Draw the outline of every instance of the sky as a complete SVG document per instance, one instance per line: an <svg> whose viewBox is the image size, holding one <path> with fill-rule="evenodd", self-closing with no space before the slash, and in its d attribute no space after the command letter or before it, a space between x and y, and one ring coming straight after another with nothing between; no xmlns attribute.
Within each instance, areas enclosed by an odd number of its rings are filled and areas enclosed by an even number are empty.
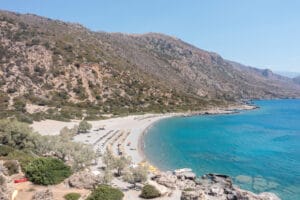
<svg viewBox="0 0 300 200"><path fill-rule="evenodd" d="M31 13L55 19L58 19L70 22L77 22L95 31L135 33L158 32L174 36L192 44L200 48L220 54L223 58L239 62L246 65L263 68L267 68L277 71L285 71L300 72L300 0L80 0L0 0L0 9L25 13Z"/></svg>

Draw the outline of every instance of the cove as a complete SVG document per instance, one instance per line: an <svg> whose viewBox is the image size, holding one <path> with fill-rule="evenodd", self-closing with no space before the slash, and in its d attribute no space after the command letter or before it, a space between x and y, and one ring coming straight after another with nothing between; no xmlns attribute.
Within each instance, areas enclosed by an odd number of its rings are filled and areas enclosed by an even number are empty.
<svg viewBox="0 0 300 200"><path fill-rule="evenodd" d="M208 173L217 173L230 175L233 179L235 184L244 189L250 190L257 193L267 191L276 193L279 197L285 200L291 200L300 199L300 99L290 99L286 100L266 100L254 101L255 105L259 105L260 109L248 111L243 111L239 113L226 115L207 115L187 117L175 117L162 120L155 123L147 132L144 137L144 152L148 161L162 170L172 170L185 167L192 168L195 173L199 176Z"/></svg>

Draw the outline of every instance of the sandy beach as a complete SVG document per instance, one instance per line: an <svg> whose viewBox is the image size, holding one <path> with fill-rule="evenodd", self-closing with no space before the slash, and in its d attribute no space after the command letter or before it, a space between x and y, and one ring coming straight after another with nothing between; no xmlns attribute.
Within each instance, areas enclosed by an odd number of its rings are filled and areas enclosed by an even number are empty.
<svg viewBox="0 0 300 200"><path fill-rule="evenodd" d="M74 141L82 142L87 144L91 144L97 152L103 153L106 148L110 148L117 155L123 154L121 155L131 156L133 164L137 164L145 160L143 153L143 135L149 127L159 120L171 117L180 116L186 116L206 114L228 114L236 112L240 110L246 110L255 109L256 107L248 105L239 105L237 106L233 106L226 108L217 108L205 110L199 112L181 113L153 114L134 115L95 121L89 121L93 126L92 130L87 133L78 135L74 137ZM79 124L79 120L73 120L70 122L65 122L50 120L43 120L45 121L35 122L31 125L34 130L42 135L57 135L63 127L71 128L75 125Z"/></svg>
<svg viewBox="0 0 300 200"><path fill-rule="evenodd" d="M255 106L243 105L239 105L225 108L217 108L205 110L199 112L181 113L153 114L134 115L123 117L112 118L103 120L93 121L89 121L93 127L88 133L79 134L74 137L74 141L81 142L92 145L95 151L102 154L109 147L115 155L120 155L131 156L133 164L138 164L146 162L149 163L144 156L143 151L143 136L154 123L160 120L167 118L179 116L186 116L214 114L226 114L235 113L241 110L246 110L255 109ZM31 125L34 130L42 135L57 135L63 127L71 128L75 125L79 124L79 120L73 120L70 122L65 122L49 120L39 122L35 122ZM157 199L162 200L179 200L182 192L178 190L171 191L164 186L159 185L155 182L148 180L159 189L168 193L172 192L172 196L164 196ZM140 192L135 190L130 190L125 193L124 200L139 199ZM112 186L123 188L125 183L115 178ZM103 165L100 157L97 165L92 167L92 170L96 170ZM153 172L159 170L150 165L149 170Z"/></svg>
<svg viewBox="0 0 300 200"><path fill-rule="evenodd" d="M143 155L141 151L141 144L143 132L156 121L166 118L171 117L182 115L181 113L169 113L167 114L153 114L135 115L123 117L113 118L104 120L94 121L90 121L93 127L89 133L81 134L74 137L74 141L82 142L84 143L93 145L94 150L102 153L107 147L111 148L116 155L119 154L120 148L122 148L122 153L126 155L131 157L133 163L137 164L144 160ZM47 120L39 122L35 122L31 125L34 130L42 135L55 135L59 134L60 130L64 127L72 128L74 125L78 125L79 121L78 120L74 120L70 122L63 122L51 120Z"/></svg>

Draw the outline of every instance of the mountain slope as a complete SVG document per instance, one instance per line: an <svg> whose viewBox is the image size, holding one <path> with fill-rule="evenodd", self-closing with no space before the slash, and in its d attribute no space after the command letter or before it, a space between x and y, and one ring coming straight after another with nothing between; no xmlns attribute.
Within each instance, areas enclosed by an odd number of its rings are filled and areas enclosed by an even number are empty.
<svg viewBox="0 0 300 200"><path fill-rule="evenodd" d="M296 76L298 77L293 78L293 81L298 84L300 84L300 76Z"/></svg>
<svg viewBox="0 0 300 200"><path fill-rule="evenodd" d="M79 118L86 114L89 118L95 118L107 113L120 113L152 111L156 112L188 110L200 110L207 106L222 105L252 98L299 97L300 87L290 79L276 75L269 71L262 71L225 60L218 55L197 48L178 39L161 34L151 33L141 35L97 32L93 32L80 25L53 20L33 15L22 15L10 12L0 11L0 39L0 105L2 117L14 115L29 120L43 118L54 118L58 119Z"/></svg>

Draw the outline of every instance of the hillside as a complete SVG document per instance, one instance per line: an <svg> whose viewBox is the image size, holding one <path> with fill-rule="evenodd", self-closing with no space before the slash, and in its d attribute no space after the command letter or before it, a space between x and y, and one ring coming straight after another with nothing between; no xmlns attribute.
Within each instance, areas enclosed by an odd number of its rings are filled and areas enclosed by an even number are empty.
<svg viewBox="0 0 300 200"><path fill-rule="evenodd" d="M156 33L151 33L138 35L132 34L93 32L78 24L67 23L27 14L23 15L4 11L0 11L1 40L0 45L0 99L1 117L15 116L24 121L28 121L49 118L64 120L86 116L91 119L100 117L108 113L121 114L141 112L161 112L199 110L209 106L222 105L252 98L277 98L300 97L300 86L296 84L292 80L275 74L268 70L260 70L229 61L216 54L199 49L176 38Z"/></svg>
<svg viewBox="0 0 300 200"><path fill-rule="evenodd" d="M300 76L296 76L298 77L293 78L294 82L298 84L300 84Z"/></svg>

